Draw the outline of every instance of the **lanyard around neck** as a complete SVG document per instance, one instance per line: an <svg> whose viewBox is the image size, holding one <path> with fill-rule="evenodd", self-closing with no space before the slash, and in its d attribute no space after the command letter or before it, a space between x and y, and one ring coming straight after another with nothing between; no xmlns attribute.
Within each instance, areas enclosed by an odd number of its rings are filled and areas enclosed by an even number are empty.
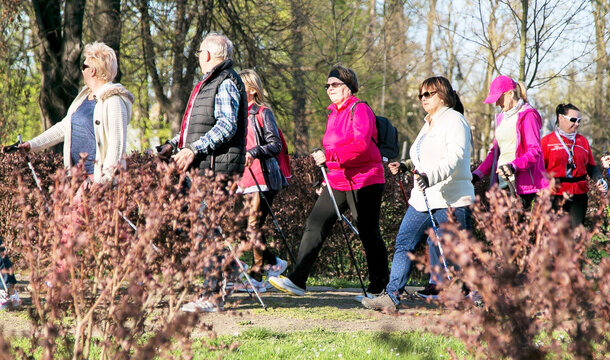
<svg viewBox="0 0 610 360"><path fill-rule="evenodd" d="M565 151L567 152L568 156L568 163L573 163L573 151L575 144L575 138L572 144L570 150L564 142L562 138L562 137L556 129L555 132L555 133L557 137L561 143Z"/></svg>

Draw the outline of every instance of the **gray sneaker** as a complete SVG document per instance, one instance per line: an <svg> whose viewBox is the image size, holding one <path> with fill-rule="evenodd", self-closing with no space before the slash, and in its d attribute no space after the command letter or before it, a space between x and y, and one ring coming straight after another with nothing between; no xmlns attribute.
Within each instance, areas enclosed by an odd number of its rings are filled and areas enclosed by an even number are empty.
<svg viewBox="0 0 610 360"><path fill-rule="evenodd" d="M217 304L211 301L207 300L203 298L200 298L195 301L184 304L181 308L181 311L186 312L195 312L199 313L206 312L216 312L225 310L222 303Z"/></svg>
<svg viewBox="0 0 610 360"><path fill-rule="evenodd" d="M386 310L394 312L398 310L398 305L391 299L387 293L381 295L374 298L363 298L361 302L364 307L368 309L375 310Z"/></svg>

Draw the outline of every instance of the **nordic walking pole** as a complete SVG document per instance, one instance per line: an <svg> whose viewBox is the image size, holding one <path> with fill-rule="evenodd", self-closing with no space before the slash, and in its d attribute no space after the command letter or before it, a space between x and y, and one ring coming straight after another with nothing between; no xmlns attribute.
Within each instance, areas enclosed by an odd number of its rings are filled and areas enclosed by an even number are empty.
<svg viewBox="0 0 610 360"><path fill-rule="evenodd" d="M510 175L508 176L505 175L505 170L504 166L507 166L505 165L503 165L499 168L501 168L500 175L507 183L508 185L510 195L513 197L516 195L516 191L514 185L510 179Z"/></svg>
<svg viewBox="0 0 610 360"><path fill-rule="evenodd" d="M264 201L268 208L274 224L278 233L279 233L290 256L293 264L296 264L296 260L287 242L287 240L271 208L271 206L264 194L251 168L248 169L257 187L259 194Z"/></svg>
<svg viewBox="0 0 610 360"><path fill-rule="evenodd" d="M239 259L237 258L229 241L225 240L226 243L230 251L238 265L242 273L243 273L261 305L265 311L267 310L267 306L266 306L261 298L247 273L246 269L244 269L243 265Z"/></svg>
<svg viewBox="0 0 610 360"><path fill-rule="evenodd" d="M4 274L0 274L0 279L2 282L4 288L7 294L9 293L9 292L8 288L4 279ZM10 294L9 295L10 297Z"/></svg>
<svg viewBox="0 0 610 360"><path fill-rule="evenodd" d="M359 233L354 227L341 212L340 212L329 181L327 175L324 165L321 165L320 168L327 187L328 191L336 212L341 230L347 246L349 251L350 256L357 273L360 284L364 294L364 298L368 297L357 263L346 232L344 226L343 228L342 220L348 224L359 238ZM321 149L317 148L312 152L321 151Z"/></svg>
<svg viewBox="0 0 610 360"><path fill-rule="evenodd" d="M425 189L423 189L422 192L423 193L426 207L432 225L433 231L437 240L440 255L444 269L447 275L448 280L451 281L451 276L450 278L448 267L445 259L444 252L442 247L441 240L438 234L438 228L435 220L430 208L428 200ZM419 175L415 170L414 174Z"/></svg>

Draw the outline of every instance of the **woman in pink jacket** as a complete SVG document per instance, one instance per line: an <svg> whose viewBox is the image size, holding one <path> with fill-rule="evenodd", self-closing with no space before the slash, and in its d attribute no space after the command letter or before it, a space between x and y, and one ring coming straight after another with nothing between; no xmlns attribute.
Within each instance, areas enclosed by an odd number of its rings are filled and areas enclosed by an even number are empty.
<svg viewBox="0 0 610 360"><path fill-rule="evenodd" d="M353 95L359 90L356 74L352 70L336 64L330 71L325 87L332 104L328 107L329 113L326 130L323 141L325 151L317 151L312 154L317 166L327 165L329 184L324 184L331 187L340 210L344 211L350 209L362 240L368 264L370 284L367 292L373 294L381 293L385 288L389 277L387 251L379 229L380 206L385 182L381 156L376 144L377 135L375 115L366 103L355 104L360 100ZM294 295L304 295L307 279L324 241L338 218L328 191L322 191L309 216L299 249L295 270L287 277L270 277L269 282L278 289Z"/></svg>
<svg viewBox="0 0 610 360"><path fill-rule="evenodd" d="M546 175L541 148L540 133L542 122L540 114L528 103L524 86L506 76L499 76L490 83L489 95L484 102L490 104L494 103L501 108L501 112L496 115L496 122L495 135L492 147L484 161L472 174L474 183L484 176L491 175L490 185L498 182L501 189L509 186L507 180L514 183L516 192L522 200L525 207L529 208L539 190L547 187L549 183Z"/></svg>

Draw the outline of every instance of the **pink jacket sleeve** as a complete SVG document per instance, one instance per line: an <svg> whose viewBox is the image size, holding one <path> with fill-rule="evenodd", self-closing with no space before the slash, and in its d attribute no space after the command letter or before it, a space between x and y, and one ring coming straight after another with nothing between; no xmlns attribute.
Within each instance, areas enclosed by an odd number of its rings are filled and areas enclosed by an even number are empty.
<svg viewBox="0 0 610 360"><path fill-rule="evenodd" d="M542 155L540 135L541 121L541 117L537 111L530 111L524 115L521 127L521 138L518 145L521 155L516 158L512 163L516 169L523 171L528 169L534 166Z"/></svg>
<svg viewBox="0 0 610 360"><path fill-rule="evenodd" d="M352 142L333 148L327 150L327 158L331 161L337 162L341 166L346 163L364 153L370 144L373 131L375 124L375 118L374 114L368 105L364 104L358 104L355 108L352 122L353 140Z"/></svg>
<svg viewBox="0 0 610 360"><path fill-rule="evenodd" d="M482 178L486 176L490 175L495 158L495 156L498 144L494 139L492 148L489 151L485 159L473 173Z"/></svg>

